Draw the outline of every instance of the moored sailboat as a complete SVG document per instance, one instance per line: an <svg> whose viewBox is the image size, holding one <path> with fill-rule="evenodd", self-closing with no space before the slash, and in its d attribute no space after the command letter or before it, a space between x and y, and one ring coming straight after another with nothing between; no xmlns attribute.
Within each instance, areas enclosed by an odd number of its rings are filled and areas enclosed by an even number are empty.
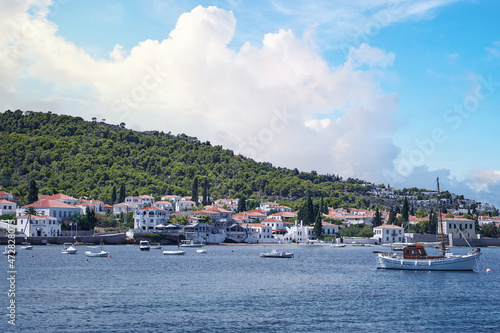
<svg viewBox="0 0 500 333"><path fill-rule="evenodd" d="M378 264L377 268L382 269L417 270L465 271L472 271L477 266L481 252L479 248L466 253L459 254L446 252L446 247L444 241L444 231L441 213L439 213L439 223L438 227L441 240L439 248L441 250L435 255L428 255L423 245L419 243L411 244L405 246L401 248L397 248L390 252L373 251L378 254ZM439 179L437 181L438 195L438 199L440 203Z"/></svg>

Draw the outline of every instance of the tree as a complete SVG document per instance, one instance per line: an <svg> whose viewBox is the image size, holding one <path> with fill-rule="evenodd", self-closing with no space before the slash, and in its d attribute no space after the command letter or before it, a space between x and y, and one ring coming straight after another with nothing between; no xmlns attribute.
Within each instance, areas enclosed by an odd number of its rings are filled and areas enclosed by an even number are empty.
<svg viewBox="0 0 500 333"><path fill-rule="evenodd" d="M192 187L192 192L191 201L195 202L195 204L198 204L198 177L194 177Z"/></svg>
<svg viewBox="0 0 500 333"><path fill-rule="evenodd" d="M306 225L313 223L316 215L314 210L314 206L310 195L309 194L307 198L305 201L299 211L298 216L299 220L303 221Z"/></svg>
<svg viewBox="0 0 500 333"><path fill-rule="evenodd" d="M383 222L382 221L381 215L378 206L376 209L374 218L372 223L374 227L376 227L382 225Z"/></svg>
<svg viewBox="0 0 500 333"><path fill-rule="evenodd" d="M405 197L402 209L402 217L404 222L408 222L409 220L409 206L407 197Z"/></svg>
<svg viewBox="0 0 500 333"><path fill-rule="evenodd" d="M33 207L26 207L23 214L28 215L28 220L24 230L23 231L25 234L27 228L28 229L31 231L31 226L30 228L31 222L31 216L37 216L38 214L37 210ZM27 236L29 236L28 234Z"/></svg>
<svg viewBox="0 0 500 333"><path fill-rule="evenodd" d="M238 213L246 211L246 200L244 196L240 197L238 202L237 211Z"/></svg>
<svg viewBox="0 0 500 333"><path fill-rule="evenodd" d="M322 226L321 213L319 209L318 211L315 219L313 231L315 233L316 237L317 241L318 240L321 238L322 232Z"/></svg>
<svg viewBox="0 0 500 333"><path fill-rule="evenodd" d="M125 185L123 182L120 187L119 196L118 200L119 200L120 203L122 203L124 202L126 197L126 192Z"/></svg>
<svg viewBox="0 0 500 333"><path fill-rule="evenodd" d="M29 204L30 204L37 201L38 199L38 190L36 182L32 179L29 183L29 190L27 199L28 203Z"/></svg>
<svg viewBox="0 0 500 333"><path fill-rule="evenodd" d="M396 211L395 213L394 208L391 207L387 224L395 224L396 220Z"/></svg>
<svg viewBox="0 0 500 333"><path fill-rule="evenodd" d="M419 208L416 213L416 217L419 218L421 218L427 215L427 213L421 208Z"/></svg>
<svg viewBox="0 0 500 333"><path fill-rule="evenodd" d="M116 191L116 187L114 185L112 189L111 200L111 204L116 204L117 195Z"/></svg>
<svg viewBox="0 0 500 333"><path fill-rule="evenodd" d="M208 204L208 178L205 178L203 183L202 198L202 202L203 206L209 205Z"/></svg>

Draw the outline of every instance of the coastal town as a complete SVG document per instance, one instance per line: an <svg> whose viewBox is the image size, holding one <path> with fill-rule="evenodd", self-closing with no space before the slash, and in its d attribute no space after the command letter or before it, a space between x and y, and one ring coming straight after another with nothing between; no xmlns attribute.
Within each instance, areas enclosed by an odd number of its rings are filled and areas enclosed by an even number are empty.
<svg viewBox="0 0 500 333"><path fill-rule="evenodd" d="M287 206L274 202L260 202L255 209L238 212L239 199L216 199L209 205L202 206L202 197L195 203L192 198L173 195L162 196L157 201L153 195L127 196L124 202L113 205L106 204L96 199L76 198L60 193L53 195L38 195L38 201L19 207L11 194L1 190L0 195L0 215L15 214L17 235L28 237L49 237L94 235L104 231L97 229L88 231L78 230L78 224L70 222L76 214L83 216L89 212L102 215L111 214L117 219L130 213L133 217L133 226L123 236L130 239L153 234L181 237L196 243L211 244L232 243L267 244L300 243L312 244L321 242L325 238L332 242L345 242L363 244L383 244L422 241L435 242L435 235L426 235L410 233L407 227L429 219L429 216L409 216L407 225L400 226L387 223L390 215L389 211L380 211L381 225L374 226L373 222L376 214L375 210L348 208L328 208L328 213L322 214L322 228L319 240L313 225L306 225L298 219L298 213ZM464 201L459 208L443 217L444 232L450 244L463 245L462 240L476 240L481 236L476 233L475 220L460 217L469 211L464 207L470 202ZM354 225L371 227L372 236L347 240L342 235L342 230ZM488 224L500 225L500 217L485 215L477 217L479 225ZM419 207L426 207L436 204L437 198L426 200L420 200L409 198L412 205ZM484 204L481 208L487 211L496 209L493 205ZM0 228L5 229L9 221L1 221ZM386 190L378 195L392 196L391 192ZM62 225L70 223L70 230L63 230ZM442 199L445 205L447 199Z"/></svg>

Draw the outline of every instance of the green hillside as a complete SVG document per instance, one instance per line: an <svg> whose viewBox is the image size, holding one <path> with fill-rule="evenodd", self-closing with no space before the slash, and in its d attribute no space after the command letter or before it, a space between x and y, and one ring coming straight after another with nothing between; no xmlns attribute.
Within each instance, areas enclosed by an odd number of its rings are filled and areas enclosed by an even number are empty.
<svg viewBox="0 0 500 333"><path fill-rule="evenodd" d="M60 192L77 197L90 196L111 203L113 187L118 191L121 185L125 183L126 195L152 194L157 197L168 194L191 195L193 180L196 176L201 184L208 180L210 197L241 197L292 202L311 194L313 198L324 197L327 203L332 206L347 204L351 206L367 207L371 204L370 199L362 196L372 187L363 185L357 180L340 181L340 176L320 175L313 171L309 173L273 166L269 163L260 163L222 148L183 134L177 135L157 131L139 132L125 128L125 123L120 126L86 121L79 117L17 110L0 113L0 181L4 191L12 191L15 196L26 202L29 180L36 180L40 194L51 194Z"/></svg>

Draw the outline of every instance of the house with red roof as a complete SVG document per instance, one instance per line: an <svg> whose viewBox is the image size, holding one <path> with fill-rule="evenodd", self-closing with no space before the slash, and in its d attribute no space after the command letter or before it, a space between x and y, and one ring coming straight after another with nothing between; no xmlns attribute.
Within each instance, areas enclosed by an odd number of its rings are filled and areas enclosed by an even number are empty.
<svg viewBox="0 0 500 333"><path fill-rule="evenodd" d="M36 216L22 215L17 217L17 221L16 230L19 234L23 234L27 236L61 236L61 224L56 217L51 216L47 215L38 215Z"/></svg>
<svg viewBox="0 0 500 333"><path fill-rule="evenodd" d="M134 211L134 229L138 231L144 231L155 230L157 226L164 226L168 223L169 217L168 212L158 207L150 206L138 209Z"/></svg>
<svg viewBox="0 0 500 333"><path fill-rule="evenodd" d="M11 201L3 199L3 198L4 197L0 198L0 215L12 214L16 214L17 204Z"/></svg>
<svg viewBox="0 0 500 333"><path fill-rule="evenodd" d="M378 226L373 228L374 235L370 238L377 240L379 244L400 243L405 242L404 228L395 225L383 224L385 225Z"/></svg>
<svg viewBox="0 0 500 333"><path fill-rule="evenodd" d="M59 223L67 220L71 220L76 213L80 213L80 208L57 200L47 199L43 199L28 205L16 209L16 215L17 217L25 215L25 210L30 207L33 207L36 211L38 216L43 216L43 215L55 217Z"/></svg>

